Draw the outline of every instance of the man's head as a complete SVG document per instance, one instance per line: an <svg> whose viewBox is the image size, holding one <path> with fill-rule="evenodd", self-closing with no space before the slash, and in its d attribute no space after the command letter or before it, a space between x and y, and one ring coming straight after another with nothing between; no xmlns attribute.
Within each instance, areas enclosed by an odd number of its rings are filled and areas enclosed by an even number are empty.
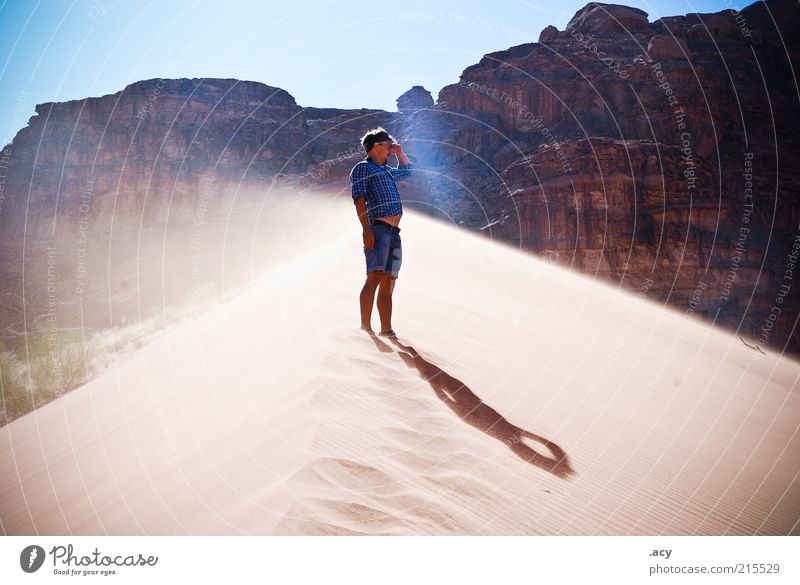
<svg viewBox="0 0 800 585"><path fill-rule="evenodd" d="M367 154L378 164L385 164L385 163L392 151L392 145L396 144L394 139L382 126L369 131L362 137L361 142Z"/></svg>

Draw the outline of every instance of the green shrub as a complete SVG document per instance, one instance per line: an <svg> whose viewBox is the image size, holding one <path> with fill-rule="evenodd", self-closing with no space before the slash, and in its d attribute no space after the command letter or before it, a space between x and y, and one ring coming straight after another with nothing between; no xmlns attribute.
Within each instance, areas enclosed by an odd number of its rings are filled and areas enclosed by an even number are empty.
<svg viewBox="0 0 800 585"><path fill-rule="evenodd" d="M35 399L30 387L26 385L26 377L25 368L12 350L7 349L4 344L0 341L0 408L2 412L0 418L0 424L5 424L35 408Z"/></svg>

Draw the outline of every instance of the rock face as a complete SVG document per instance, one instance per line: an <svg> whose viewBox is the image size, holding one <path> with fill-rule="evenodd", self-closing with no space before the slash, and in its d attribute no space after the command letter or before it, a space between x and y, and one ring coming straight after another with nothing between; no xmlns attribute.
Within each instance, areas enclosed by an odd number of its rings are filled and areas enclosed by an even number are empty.
<svg viewBox="0 0 800 585"><path fill-rule="evenodd" d="M578 31L588 33L631 33L641 31L647 31L649 23L647 13L638 9L620 5L596 3L592 2L578 11L567 26L567 31Z"/></svg>
<svg viewBox="0 0 800 585"><path fill-rule="evenodd" d="M545 46L533 42L488 55L464 71L458 83L442 88L436 108L411 120L407 133L422 140L414 150L429 170L426 188L442 217L612 282L693 315L700 315L762 343L798 352L800 339L794 325L799 301L787 298L787 285L795 294L800 284L784 280L794 262L800 217L797 127L800 115L792 71L798 69L800 14L789 0L771 0L742 10L664 18L650 24L642 11L592 3L578 12L563 33L547 28Z"/></svg>
<svg viewBox="0 0 800 585"><path fill-rule="evenodd" d="M540 43L549 41L557 36L559 31L554 25L549 25L543 29L540 34L539 41Z"/></svg>
<svg viewBox="0 0 800 585"><path fill-rule="evenodd" d="M413 111L430 107L434 105L434 101L429 91L421 86L413 86L412 88L400 96L397 100L398 111Z"/></svg>
<svg viewBox="0 0 800 585"><path fill-rule="evenodd" d="M651 38L648 44L647 51L648 58L655 61L663 60L684 59L691 60L692 55L685 39L664 35L656 35Z"/></svg>
<svg viewBox="0 0 800 585"><path fill-rule="evenodd" d="M643 10L593 2L577 12L564 32L547 26L539 40L489 54L464 71L459 81L440 90L437 103L418 85L398 98L399 113L300 107L286 91L258 83L218 79L149 80L137 83L112 96L38 106L37 113L2 154L7 173L0 215L5 244L0 248L0 325L7 337L46 323L53 304L94 327L142 317L137 295L145 287L160 294L166 304L180 303L195 272L192 261L200 245L205 257L226 250L230 218L251 214L243 202L256 205L266 197L301 197L306 187L324 185L346 190L349 169L364 154L357 142L366 129L380 125L402 140L422 171L405 188L420 210L605 280L779 348L800 352L800 339L794 327L800 283L786 277L800 244L800 160L798 97L791 70L798 70L800 16L792 0L771 0L742 10L669 17L649 23ZM222 222L224 237L208 234L213 217ZM51 279L60 283L54 298L47 292ZM197 221L206 229L196 242ZM238 259L225 257L226 270Z"/></svg>

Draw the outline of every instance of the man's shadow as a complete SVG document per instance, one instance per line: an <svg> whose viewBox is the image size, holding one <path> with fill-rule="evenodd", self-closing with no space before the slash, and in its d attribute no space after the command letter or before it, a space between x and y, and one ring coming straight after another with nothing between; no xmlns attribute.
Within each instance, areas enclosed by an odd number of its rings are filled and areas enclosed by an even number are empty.
<svg viewBox="0 0 800 585"><path fill-rule="evenodd" d="M495 410L486 404L464 384L418 354L413 347L402 344L395 338L388 339L402 350L397 352L408 367L418 370L420 374L431 386L438 398L454 412L464 422L494 438L503 442L518 456L525 461L553 474L560 478L565 479L575 473L569 464L568 456L559 446L545 438L515 426ZM549 450L552 456L543 455L524 442L525 438L541 443ZM380 352L389 352L393 349L373 333L371 336Z"/></svg>

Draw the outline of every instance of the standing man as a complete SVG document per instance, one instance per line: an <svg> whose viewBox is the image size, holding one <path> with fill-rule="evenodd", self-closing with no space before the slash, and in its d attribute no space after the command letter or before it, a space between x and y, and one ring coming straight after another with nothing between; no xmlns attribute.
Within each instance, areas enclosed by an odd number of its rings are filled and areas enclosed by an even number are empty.
<svg viewBox="0 0 800 585"><path fill-rule="evenodd" d="M361 328L372 333L371 317L376 288L378 292L377 305L381 323L380 336L397 337L391 326L392 296L402 261L402 254L399 222L402 215L402 205L396 182L410 176L413 165L401 147L385 129L379 127L366 133L361 142L368 156L353 167L350 176L353 200L363 229L363 238L367 277L360 294ZM395 154L400 165L396 168L387 165L388 157Z"/></svg>

